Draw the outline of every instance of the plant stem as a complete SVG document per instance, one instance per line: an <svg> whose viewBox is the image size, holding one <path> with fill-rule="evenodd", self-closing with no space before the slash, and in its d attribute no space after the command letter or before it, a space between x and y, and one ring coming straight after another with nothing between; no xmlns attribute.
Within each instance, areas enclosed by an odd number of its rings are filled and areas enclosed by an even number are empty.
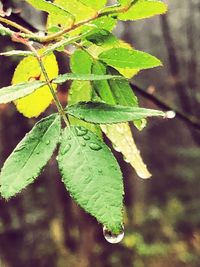
<svg viewBox="0 0 200 267"><path fill-rule="evenodd" d="M42 72L44 76L48 86L52 95L57 108L60 115L63 119L67 127L70 127L70 124L63 108L55 92L53 87L46 70L44 65L40 56L37 52L37 51L31 44L27 42L26 44L34 54L37 59L40 66Z"/></svg>
<svg viewBox="0 0 200 267"><path fill-rule="evenodd" d="M69 33L74 30L81 26L82 26L94 20L103 16L114 15L118 13L122 13L127 11L131 6L135 4L138 0L133 0L133 2L132 2L126 6L117 8L118 9L115 8L98 12L91 18L84 20L72 25L71 27L67 28L64 29L54 34L52 34L45 36L39 36L35 34L18 24L9 20L0 17L0 21L1 21L9 25L18 29L24 33L18 33L18 36L22 38L27 39L31 41L35 41L41 43L49 43L53 41L55 41L64 35L64 34Z"/></svg>
<svg viewBox="0 0 200 267"><path fill-rule="evenodd" d="M24 27L14 22L4 18L0 16L0 22L2 22L8 25L21 31L22 32L26 33L27 34L33 34L33 33Z"/></svg>
<svg viewBox="0 0 200 267"><path fill-rule="evenodd" d="M58 110L64 121L67 127L71 126L70 125L68 119L62 106L55 92L51 82L49 78L43 63L40 57L37 57L39 63L42 71L43 73L48 86L54 99L54 101Z"/></svg>

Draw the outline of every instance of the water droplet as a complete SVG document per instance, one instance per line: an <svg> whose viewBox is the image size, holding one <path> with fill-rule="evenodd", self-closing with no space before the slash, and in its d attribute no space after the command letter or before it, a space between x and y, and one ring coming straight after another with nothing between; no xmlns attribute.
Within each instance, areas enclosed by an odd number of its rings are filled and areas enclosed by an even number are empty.
<svg viewBox="0 0 200 267"><path fill-rule="evenodd" d="M50 143L50 141L48 140L44 143L47 145L51 144Z"/></svg>
<svg viewBox="0 0 200 267"><path fill-rule="evenodd" d="M86 135L82 137L85 139L83 140L87 140L85 141L90 140L90 136Z"/></svg>
<svg viewBox="0 0 200 267"><path fill-rule="evenodd" d="M42 124L38 124L37 126L40 131L43 127Z"/></svg>
<svg viewBox="0 0 200 267"><path fill-rule="evenodd" d="M98 173L102 175L103 174L103 170L98 170Z"/></svg>
<svg viewBox="0 0 200 267"><path fill-rule="evenodd" d="M126 163L130 163L130 160L125 157L123 159Z"/></svg>
<svg viewBox="0 0 200 267"><path fill-rule="evenodd" d="M114 150L118 152L122 152L121 151L117 146L113 145Z"/></svg>
<svg viewBox="0 0 200 267"><path fill-rule="evenodd" d="M80 143L82 144L81 145L84 147L86 146L86 142L84 141Z"/></svg>
<svg viewBox="0 0 200 267"><path fill-rule="evenodd" d="M68 143L62 151L61 154L64 155L68 152L71 147L70 143L69 145Z"/></svg>
<svg viewBox="0 0 200 267"><path fill-rule="evenodd" d="M77 136L83 136L87 134L88 130L86 128L82 127L76 127L75 129Z"/></svg>
<svg viewBox="0 0 200 267"><path fill-rule="evenodd" d="M100 145L97 143L91 143L90 142L89 147L93 150L100 151L98 150L102 149L101 145Z"/></svg>
<svg viewBox="0 0 200 267"><path fill-rule="evenodd" d="M16 152L23 150L25 147L25 145L21 145L15 149L15 153Z"/></svg>
<svg viewBox="0 0 200 267"><path fill-rule="evenodd" d="M114 234L110 231L104 226L103 229L103 233L104 237L106 240L107 241L110 243L115 244L121 242L124 237L124 230L123 230L118 234Z"/></svg>
<svg viewBox="0 0 200 267"><path fill-rule="evenodd" d="M68 136L67 139L70 140L71 140L71 136Z"/></svg>
<svg viewBox="0 0 200 267"><path fill-rule="evenodd" d="M165 117L169 119L174 119L176 117L176 113L175 112L171 110L172 111L168 111L165 113Z"/></svg>

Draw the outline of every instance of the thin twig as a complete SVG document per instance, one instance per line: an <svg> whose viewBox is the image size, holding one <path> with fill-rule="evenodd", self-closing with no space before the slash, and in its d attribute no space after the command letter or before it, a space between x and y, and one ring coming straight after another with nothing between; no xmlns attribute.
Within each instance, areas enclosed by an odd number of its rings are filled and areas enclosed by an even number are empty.
<svg viewBox="0 0 200 267"><path fill-rule="evenodd" d="M106 12L97 12L94 16L90 18L79 22L74 24L70 27L68 27L54 34L52 34L45 36L39 36L35 34L18 24L9 20L5 19L1 17L1 21L9 25L18 29L24 33L18 33L19 37L30 40L31 41L35 41L41 43L49 43L53 41L55 41L62 37L66 34L94 20L103 16L126 12L135 2L133 1L134 2L126 6L120 8L116 10L110 10ZM134 0L136 1L138 0Z"/></svg>
<svg viewBox="0 0 200 267"><path fill-rule="evenodd" d="M63 119L67 127L70 127L70 125L67 117L65 113L65 111L62 106L55 92L50 79L47 72L42 60L42 58L38 53L36 49L31 45L31 43L26 40L22 39L23 38L18 37L18 41L22 43L28 47L34 54L36 58L37 59L40 66L42 72L46 81L47 85L49 88L52 95L57 108L60 115Z"/></svg>
<svg viewBox="0 0 200 267"><path fill-rule="evenodd" d="M12 21L7 19L0 16L0 22L4 23L14 28L19 30L21 32L28 34L33 34L31 31L20 25Z"/></svg>

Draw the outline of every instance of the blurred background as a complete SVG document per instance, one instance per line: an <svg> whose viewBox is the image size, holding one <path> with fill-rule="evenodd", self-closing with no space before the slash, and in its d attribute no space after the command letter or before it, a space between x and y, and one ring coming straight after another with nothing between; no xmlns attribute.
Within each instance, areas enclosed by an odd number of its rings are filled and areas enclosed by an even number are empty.
<svg viewBox="0 0 200 267"><path fill-rule="evenodd" d="M200 31L200 0L165 0L169 5L169 11L166 15L145 20L117 25L116 35L132 44L135 48L151 53L162 60L164 67L151 70L144 71L134 78L133 82L145 90L146 96L142 96L137 92L141 106L148 108L159 108L149 96L161 99L164 103L181 111L181 115L172 120L154 119L149 120L147 127L140 133L133 127L133 132L144 159L153 174L153 178L145 181L137 177L131 167L123 161L120 154L116 154L124 173L125 193L125 210L124 214L125 228L125 237L121 243L113 245L106 242L102 233L102 228L93 218L86 214L71 200L60 179L55 158L51 160L40 177L34 183L16 197L7 202L0 198L0 267L119 267L200 267L200 127L197 122L200 114L200 92L198 88L200 81L200 55L199 51ZM1 166L16 145L35 123L35 119L28 120L16 111L14 104L0 106L0 162ZM45 23L44 14L34 11L23 1L7 1L2 1L5 11L14 8L16 13L11 15L11 19L33 30L43 30ZM0 57L0 87L6 86L10 84L15 67L19 61L18 57L6 58ZM4 37L0 37L0 52L16 48L23 48ZM67 59L58 55L58 59L63 69L67 70ZM52 106L45 112L48 114L56 107ZM66 88L61 88L61 97ZM20 14L16 12L23 10Z"/></svg>

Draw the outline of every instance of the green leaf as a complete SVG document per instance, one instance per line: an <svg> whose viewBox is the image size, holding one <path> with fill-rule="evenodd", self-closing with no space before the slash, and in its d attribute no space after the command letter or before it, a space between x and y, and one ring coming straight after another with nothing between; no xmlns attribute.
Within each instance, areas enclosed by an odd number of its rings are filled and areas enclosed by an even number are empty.
<svg viewBox="0 0 200 267"><path fill-rule="evenodd" d="M116 38L117 37L112 34L110 32L110 34L105 36L105 38L103 38L103 42L98 44L95 44L95 42L87 49L90 54L94 56L93 57L97 58L100 54L113 48L125 48L131 50L133 49L131 45L121 40ZM139 69L131 68L123 68L115 67L123 76L130 79L131 78L137 73L138 73Z"/></svg>
<svg viewBox="0 0 200 267"><path fill-rule="evenodd" d="M107 227L111 231L116 234L120 232L122 225L123 190L122 175L118 163L105 143L99 140L95 134L83 127L72 127L65 129L62 137L58 160L59 168L62 175L63 181L67 189L76 202L85 210L92 215L101 223Z"/></svg>
<svg viewBox="0 0 200 267"><path fill-rule="evenodd" d="M57 84L61 84L65 82L70 80L87 81L95 81L102 80L119 79L125 79L122 76L118 75L104 75L86 74L81 74L71 73L68 73L60 75L57 78L52 81L52 82Z"/></svg>
<svg viewBox="0 0 200 267"><path fill-rule="evenodd" d="M69 91L68 104L71 105L75 104L81 101L91 101L93 97L93 89L91 84L90 81L73 81L72 83ZM91 74L91 68L93 61L93 60L90 55L86 52L80 49L77 49L73 54L70 59L70 65L71 69L74 74L83 75L87 74L85 75ZM101 131L99 126L88 123L73 117L69 117L71 125L76 125L83 126L92 131L100 137L101 137Z"/></svg>
<svg viewBox="0 0 200 267"><path fill-rule="evenodd" d="M102 9L105 5L107 1L108 0L80 0L81 3L85 4L85 5L90 7L98 11L98 10Z"/></svg>
<svg viewBox="0 0 200 267"><path fill-rule="evenodd" d="M121 123L114 125L101 125L101 128L105 134L111 141L113 145L116 150L122 153L126 161L130 162L131 166L135 169L138 175L143 178L147 178L152 177L148 170L141 157L134 140L131 131L130 127L128 123ZM108 81L94 81L94 87L97 93L101 98L103 100L107 103L114 105L117 103L112 91L113 90L117 90L121 88L118 85L111 89ZM97 61L92 67L93 73L100 74L106 74L106 69L105 65ZM141 122L139 121L134 121L134 124L139 127L141 126L136 124ZM130 100L134 106L134 99ZM119 105L121 103L120 98L118 98ZM122 96L122 101L126 100ZM123 102L125 106L126 102ZM130 90L128 89L126 88L126 90Z"/></svg>
<svg viewBox="0 0 200 267"><path fill-rule="evenodd" d="M65 10L66 10L71 14L73 15L75 19L75 23L94 17L96 15L96 11L93 9L83 4L78 0L72 0L68 1L64 0L55 0L54 3L55 4L61 7ZM47 24L49 29L50 28L54 26L58 26L60 28L68 28L72 26L72 23L65 18L64 16L60 16L60 14L58 13L56 14L49 14ZM34 0L36 1L38 0Z"/></svg>
<svg viewBox="0 0 200 267"><path fill-rule="evenodd" d="M59 20L64 21L65 21L65 24L71 26L73 23L75 19L74 15L73 15L69 12L63 7L59 5L56 4L56 0L54 4L53 2L42 0L26 0L27 2L37 9L44 11L48 13L49 13L49 17L55 18L59 18ZM55 25L57 25L56 23ZM59 25L59 22L58 23Z"/></svg>
<svg viewBox="0 0 200 267"><path fill-rule="evenodd" d="M126 80L118 80L120 81L114 80L113 81L109 81L110 88L115 99L116 104L125 106L138 107L138 100L131 87L128 81ZM142 130L146 125L146 120L144 119L140 120L134 120L134 125L140 130ZM109 73L110 73L114 75L118 74L118 73L115 69L109 68Z"/></svg>
<svg viewBox="0 0 200 267"><path fill-rule="evenodd" d="M104 103L92 102L81 102L77 104L72 106L69 106L66 111L68 114L91 123L102 124L109 124L118 123L135 120L139 120L145 118L155 116L165 116L165 113L161 111L136 107L131 107L116 105L118 106L109 105Z"/></svg>
<svg viewBox="0 0 200 267"><path fill-rule="evenodd" d="M34 55L33 52L29 51L14 50L6 52L4 52L0 53L0 56L27 56Z"/></svg>
<svg viewBox="0 0 200 267"><path fill-rule="evenodd" d="M128 81L124 79L124 80L97 81L93 81L94 87L97 93L101 98L103 100L107 103L113 105L122 105L127 106L138 107L138 102L137 98L133 92L132 88L130 86ZM102 74L106 74L107 70L105 65L99 62L95 62L97 63L93 64L92 69L93 73L101 75ZM144 125L143 120L137 120L139 121L134 121L135 126L139 129L141 130L143 124ZM110 68L109 71L112 74L117 74L119 73L115 70Z"/></svg>
<svg viewBox="0 0 200 267"><path fill-rule="evenodd" d="M58 5L49 1L43 0L26 0L27 2L37 9L44 11L50 14L56 16L54 15L59 16L65 18L66 21L69 21L69 23L72 23L74 19L75 19L73 15L61 6Z"/></svg>
<svg viewBox="0 0 200 267"><path fill-rule="evenodd" d="M155 57L150 55L150 54L136 50L132 50L124 48L113 48L109 50L104 52L99 55L99 59L103 61L107 64L114 67L125 68L146 69L160 66L163 64Z"/></svg>
<svg viewBox="0 0 200 267"><path fill-rule="evenodd" d="M122 6L126 6L130 5L133 1L134 0L118 0L119 4Z"/></svg>
<svg viewBox="0 0 200 267"><path fill-rule="evenodd" d="M51 157L54 151L59 140L60 133L61 127L60 117L55 114L43 119L35 125L31 131L25 136L12 153L6 161L2 169L0 176L0 190L2 197L7 199L15 195L27 186L33 182L36 177L40 174L43 168Z"/></svg>
<svg viewBox="0 0 200 267"><path fill-rule="evenodd" d="M101 17L100 17L91 21L89 25L84 25L82 28L82 32L86 31L87 30L92 28L90 27L93 27L97 29L98 30L102 30L100 29L105 30L111 32L116 25L117 21L117 20L111 17L107 16L103 16Z"/></svg>
<svg viewBox="0 0 200 267"><path fill-rule="evenodd" d="M115 99L112 92L109 84L108 81L104 80L100 81L93 81L93 85L96 92L99 97L108 104L115 105L116 103ZM99 75L105 75L106 73L106 66L102 63L98 61L97 61L93 63L92 68L92 73Z"/></svg>
<svg viewBox="0 0 200 267"><path fill-rule="evenodd" d="M114 97L117 104L127 106L137 107L138 105L138 100L136 96L133 92L132 88L131 88L129 83L128 80L124 79L122 81L122 79L120 80L110 80L109 83L110 87ZM115 70L110 68L109 71L111 73L114 75L114 73L117 74L119 73Z"/></svg>
<svg viewBox="0 0 200 267"><path fill-rule="evenodd" d="M118 19L123 20L135 20L147 18L157 15L166 13L167 9L167 5L164 3L160 1L150 0L140 0L138 1L130 7L128 11L120 14L118 15Z"/></svg>
<svg viewBox="0 0 200 267"><path fill-rule="evenodd" d="M43 81L33 81L31 82L21 83L14 85L2 88L1 87L0 94L0 104L5 104L13 101L26 96L32 93L36 90L42 87L47 83Z"/></svg>

